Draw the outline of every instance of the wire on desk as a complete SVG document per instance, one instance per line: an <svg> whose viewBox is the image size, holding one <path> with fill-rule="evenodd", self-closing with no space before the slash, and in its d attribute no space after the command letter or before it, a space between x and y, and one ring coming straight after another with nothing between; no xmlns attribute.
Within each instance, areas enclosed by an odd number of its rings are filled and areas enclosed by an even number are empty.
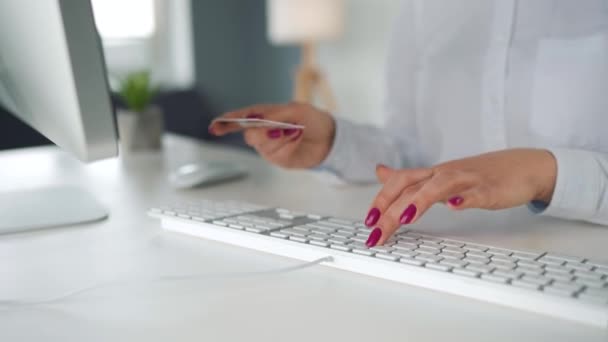
<svg viewBox="0 0 608 342"><path fill-rule="evenodd" d="M317 265L323 262L334 262L333 256L327 256L312 261L292 266L272 270L252 272L236 272L228 273L208 274L200 273L196 274L174 275L163 275L149 279L142 279L131 281L127 280L123 281L112 281L104 283L100 283L68 292L64 294L44 299L37 299L31 300L27 299L21 300L0 300L0 308L4 307L8 309L29 306L33 306L60 302L85 293L110 287L119 286L124 286L143 281L147 283L156 283L172 281L231 278L252 277L267 275L278 274L296 271Z"/></svg>

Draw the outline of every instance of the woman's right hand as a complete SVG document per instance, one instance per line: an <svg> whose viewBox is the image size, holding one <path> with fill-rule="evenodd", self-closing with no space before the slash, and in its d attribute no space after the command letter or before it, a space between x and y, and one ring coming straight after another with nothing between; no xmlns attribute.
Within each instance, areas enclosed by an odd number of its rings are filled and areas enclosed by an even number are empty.
<svg viewBox="0 0 608 342"><path fill-rule="evenodd" d="M307 104L295 103L280 105L256 105L227 113L220 117L225 118L259 118L305 126L303 129L251 128L244 128L236 123L230 123L212 122L209 128L209 132L214 135L221 136L226 134L243 130L246 143L251 146L265 159L271 163L287 168L310 168L319 165L327 156L331 149L335 133L335 122L331 115Z"/></svg>

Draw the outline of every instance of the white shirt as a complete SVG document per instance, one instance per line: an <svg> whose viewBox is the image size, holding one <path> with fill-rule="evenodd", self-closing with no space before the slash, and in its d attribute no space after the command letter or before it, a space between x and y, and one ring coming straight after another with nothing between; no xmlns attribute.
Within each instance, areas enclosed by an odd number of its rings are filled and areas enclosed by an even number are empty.
<svg viewBox="0 0 608 342"><path fill-rule="evenodd" d="M557 182L553 198L548 207L539 209L543 214L608 224L608 0L537 0L533 1L501 0L477 0L457 1L413 0L404 2L396 22L387 64L386 126L382 128L355 124L337 118L335 141L330 154L321 166L350 181L369 181L375 179L374 170L377 163L403 168L432 165L444 161L496 150L518 147L536 147L549 149L556 156L558 169Z"/></svg>

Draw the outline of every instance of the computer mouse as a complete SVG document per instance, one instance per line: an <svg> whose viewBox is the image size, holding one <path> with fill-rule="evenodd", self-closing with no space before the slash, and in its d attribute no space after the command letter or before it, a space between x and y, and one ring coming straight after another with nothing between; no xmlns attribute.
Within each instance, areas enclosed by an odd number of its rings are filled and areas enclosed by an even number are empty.
<svg viewBox="0 0 608 342"><path fill-rule="evenodd" d="M182 165L169 174L169 181L174 188L181 189L191 188L218 183L221 182L236 179L246 175L246 170L240 166L236 164L228 162L199 162L195 163L190 163Z"/></svg>

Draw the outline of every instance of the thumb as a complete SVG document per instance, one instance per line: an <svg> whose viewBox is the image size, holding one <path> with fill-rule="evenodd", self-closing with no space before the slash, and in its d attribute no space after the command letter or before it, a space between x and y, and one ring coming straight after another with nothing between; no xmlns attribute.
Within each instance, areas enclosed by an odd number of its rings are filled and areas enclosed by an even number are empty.
<svg viewBox="0 0 608 342"><path fill-rule="evenodd" d="M383 164L378 164L376 167L376 176L380 183L384 184L390 177L394 172L394 169L391 168Z"/></svg>

